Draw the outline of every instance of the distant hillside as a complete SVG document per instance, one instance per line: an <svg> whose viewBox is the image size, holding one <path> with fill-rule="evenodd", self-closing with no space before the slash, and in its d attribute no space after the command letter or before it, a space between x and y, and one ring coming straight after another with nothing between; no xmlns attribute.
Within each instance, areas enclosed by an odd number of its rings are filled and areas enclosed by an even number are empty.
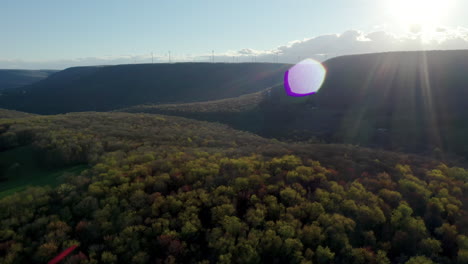
<svg viewBox="0 0 468 264"><path fill-rule="evenodd" d="M16 88L31 84L46 78L57 71L53 70L0 70L0 90Z"/></svg>
<svg viewBox="0 0 468 264"><path fill-rule="evenodd" d="M282 83L283 73L290 66L283 64L249 63L232 64L218 63L178 63L174 64L155 64L125 65L94 67L79 67L66 69L38 83L27 86L17 90L9 90L0 97L0 106L5 108L37 113L48 114L79 111L106 111L134 105L152 103L175 103L213 100L239 96L245 94L257 92L271 86Z"/></svg>
<svg viewBox="0 0 468 264"><path fill-rule="evenodd" d="M143 112L165 113L230 124L238 129L252 131L264 136L302 140L316 137L327 142L350 143L402 151L422 152L435 155L445 152L450 152L468 156L468 109L466 102L468 95L468 51L431 51L429 52L401 52L348 56L331 59L325 63L328 73L322 88L316 95L302 98L287 97L282 85L274 87L256 106L241 112L235 113L227 111L228 105L220 105L218 110L212 109L207 113L189 105L174 107L163 107L139 109ZM208 101L203 105L212 105Z"/></svg>

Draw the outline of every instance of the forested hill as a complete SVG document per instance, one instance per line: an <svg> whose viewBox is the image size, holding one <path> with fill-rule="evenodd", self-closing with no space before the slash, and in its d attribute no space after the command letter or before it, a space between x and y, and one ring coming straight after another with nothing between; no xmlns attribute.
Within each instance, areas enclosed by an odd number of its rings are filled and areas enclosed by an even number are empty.
<svg viewBox="0 0 468 264"><path fill-rule="evenodd" d="M315 137L328 142L356 144L393 150L415 152L439 156L443 153L454 153L468 158L468 109L465 102L468 97L468 76L465 71L468 67L468 51L429 51L425 52L397 52L347 56L334 58L325 62L327 77L321 89L317 94L301 98L293 98L287 96L282 85L274 87L253 105L248 96L244 97L245 104L251 106L240 111L231 111L237 108L232 104L215 104L208 102L196 105L148 106L133 107L125 111L133 111L172 114L205 120L223 122L240 129L254 132L263 136L287 139L306 139ZM240 99L236 99L236 105L241 105Z"/></svg>
<svg viewBox="0 0 468 264"><path fill-rule="evenodd" d="M67 177L57 188L35 187L0 200L0 263L45 263L71 245L79 245L65 263L457 263L465 263L468 259L468 199L468 171L462 168L449 167L436 161L421 157L340 145L286 144L232 129L222 125L162 115L89 112L15 119L0 119L0 149L10 151L20 147L28 147L36 151L39 159L46 166L86 164L87 169L77 176Z"/></svg>
<svg viewBox="0 0 468 264"><path fill-rule="evenodd" d="M394 150L433 153L438 151L455 153L468 157L468 138L464 135L468 134L468 110L465 99L468 98L468 76L465 69L468 69L468 51L454 51L400 52L348 56L331 59L325 63L328 73L325 83L316 96L307 97L304 101L298 100L280 100L284 97L281 90L273 94L277 95L265 103L263 112L269 114L272 121L274 116L279 120L284 120L282 134L292 130L303 131L305 135L312 132L330 141L381 147ZM269 124L268 129L274 133L280 129L272 129L275 124Z"/></svg>
<svg viewBox="0 0 468 264"><path fill-rule="evenodd" d="M14 70L0 69L0 91L2 90L21 87L27 85L31 84L46 78L57 71L55 70Z"/></svg>
<svg viewBox="0 0 468 264"><path fill-rule="evenodd" d="M431 105L434 110L445 111L461 109L460 104L464 96L468 95L468 76L464 73L468 65L468 50L457 50L453 51L426 51L394 52L358 55L344 56L331 59L324 63L328 70L327 77L318 97L320 106L343 107L351 107L359 103L363 104L367 107L374 108L382 105L386 108L392 107L399 110L404 110L414 108L424 110L424 103Z"/></svg>
<svg viewBox="0 0 468 264"><path fill-rule="evenodd" d="M149 64L70 68L60 72L40 82L14 90L5 91L0 98L0 107L35 113L48 114L81 111L106 111L134 105L149 103L162 103L189 102L213 100L238 96L259 91L272 86L282 83L284 71L289 67L284 64L258 63L241 63L237 64L219 63L176 63L174 64Z"/></svg>

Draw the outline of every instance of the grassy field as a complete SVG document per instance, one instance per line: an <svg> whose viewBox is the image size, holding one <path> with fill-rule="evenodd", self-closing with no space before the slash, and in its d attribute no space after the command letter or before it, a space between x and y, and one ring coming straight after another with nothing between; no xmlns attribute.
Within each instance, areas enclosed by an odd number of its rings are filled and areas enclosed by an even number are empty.
<svg viewBox="0 0 468 264"><path fill-rule="evenodd" d="M40 166L34 157L34 153L31 147L22 147L3 152L0 152L0 199L6 196L25 189L29 186L42 186L46 185L55 186L60 183L60 177L66 173L78 174L88 166L83 165L61 168L47 168Z"/></svg>

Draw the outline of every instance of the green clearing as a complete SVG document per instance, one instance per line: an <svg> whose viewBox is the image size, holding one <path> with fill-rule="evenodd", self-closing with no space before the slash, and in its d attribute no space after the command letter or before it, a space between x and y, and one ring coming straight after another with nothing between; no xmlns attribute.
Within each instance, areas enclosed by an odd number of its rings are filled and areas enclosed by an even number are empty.
<svg viewBox="0 0 468 264"><path fill-rule="evenodd" d="M0 152L0 198L10 195L16 192L24 190L29 186L42 186L46 185L55 186L60 183L60 177L66 173L78 174L88 166L84 165L73 166L62 168L48 168L41 166L35 158L35 154L32 148L28 146L2 152Z"/></svg>

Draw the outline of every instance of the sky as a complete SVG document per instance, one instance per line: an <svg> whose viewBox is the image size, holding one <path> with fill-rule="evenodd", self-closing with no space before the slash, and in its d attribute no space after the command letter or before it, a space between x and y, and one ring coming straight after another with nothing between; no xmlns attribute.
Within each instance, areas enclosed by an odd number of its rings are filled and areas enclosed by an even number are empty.
<svg viewBox="0 0 468 264"><path fill-rule="evenodd" d="M468 17L463 12L468 9L468 1L464 0L302 0L281 1L275 0L238 0L234 1L214 0L99 0L82 0L78 1L64 0L0 0L0 68L51 69L61 69L73 66L135 63L168 62L171 53L171 62L184 61L210 61L213 50L215 62L278 62L295 63L305 58L323 60L339 55L400 50L441 49L468 49Z"/></svg>

